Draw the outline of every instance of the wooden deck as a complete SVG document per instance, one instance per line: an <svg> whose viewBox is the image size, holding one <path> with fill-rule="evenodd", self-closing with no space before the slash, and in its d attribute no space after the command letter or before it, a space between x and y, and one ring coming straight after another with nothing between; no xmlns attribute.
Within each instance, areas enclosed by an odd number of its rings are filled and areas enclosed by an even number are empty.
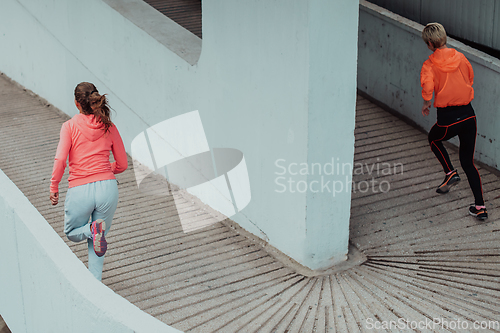
<svg viewBox="0 0 500 333"><path fill-rule="evenodd" d="M424 134L363 98L357 97L355 162L376 167L370 172L358 172L353 182L374 181L390 185L388 191L366 191L364 186L353 194L351 214L351 242L369 258L364 264L339 273L315 277L305 277L291 270L265 252L260 246L221 223L187 234L183 233L172 200L148 197L137 191L132 167L119 176L120 201L110 234L102 282L140 308L170 325L186 332L350 332L369 331L370 325L400 319L419 322L436 318L451 321L460 319L472 326L475 321L498 321L500 317L500 211L499 207L500 179L484 168L478 168L483 180L486 203L490 216L487 223L480 224L466 212L473 197L461 169L463 181L447 195L437 195L434 188L442 181L443 173L429 148ZM0 75L0 167L22 191L79 258L86 264L86 244L69 242L63 232L63 205L51 206L48 197L49 182L61 125L68 117ZM203 212L193 202L185 202L182 211L204 219ZM381 172L386 165L403 165L403 171ZM66 176L60 186L62 203L65 197L67 183ZM459 167L457 154L451 151L452 161ZM434 329L439 332L456 330Z"/></svg>

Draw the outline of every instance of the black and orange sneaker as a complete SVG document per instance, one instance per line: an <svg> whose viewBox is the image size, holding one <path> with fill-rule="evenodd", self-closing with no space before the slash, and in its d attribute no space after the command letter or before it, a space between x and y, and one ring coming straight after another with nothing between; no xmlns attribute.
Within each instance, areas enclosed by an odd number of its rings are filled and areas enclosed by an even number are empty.
<svg viewBox="0 0 500 333"><path fill-rule="evenodd" d="M477 209L475 205L474 204L469 207L469 214L475 217L480 220L484 220L488 218L488 216L486 208Z"/></svg>
<svg viewBox="0 0 500 333"><path fill-rule="evenodd" d="M453 172L446 176L442 184L437 188L436 192L442 194L448 193L451 187L457 185L460 180L461 180L457 172L457 170L453 170Z"/></svg>

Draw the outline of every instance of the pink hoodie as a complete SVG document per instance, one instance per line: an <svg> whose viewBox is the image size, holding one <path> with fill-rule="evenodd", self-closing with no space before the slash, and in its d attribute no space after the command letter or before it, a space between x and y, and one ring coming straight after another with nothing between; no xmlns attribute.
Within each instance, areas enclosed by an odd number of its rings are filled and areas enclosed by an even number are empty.
<svg viewBox="0 0 500 333"><path fill-rule="evenodd" d="M71 119L65 122L62 126L60 133L60 140L56 152L50 188L50 193L55 193L59 191L58 186L66 167L66 161L69 154L69 188L93 182L105 180L115 179L115 174L125 171L128 165L126 152L121 137L115 125L111 126L106 134L104 131L104 124L95 121L95 117L92 115L77 114ZM116 162L110 163L110 151L112 151L115 161Z"/></svg>

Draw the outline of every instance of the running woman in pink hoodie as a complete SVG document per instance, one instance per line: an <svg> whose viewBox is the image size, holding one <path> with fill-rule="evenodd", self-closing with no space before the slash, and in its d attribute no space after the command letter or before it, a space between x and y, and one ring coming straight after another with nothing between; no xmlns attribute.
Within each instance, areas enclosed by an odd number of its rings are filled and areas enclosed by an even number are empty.
<svg viewBox="0 0 500 333"><path fill-rule="evenodd" d="M88 266L90 271L98 280L102 280L102 274L104 255L107 249L105 234L109 231L118 201L118 193L117 182L114 174L123 172L128 166L127 157L123 143L117 128L110 120L110 111L105 95L100 95L93 83L81 82L75 89L75 104L80 112L62 125L59 142L55 158L50 188L50 199L53 205L57 205L59 198L59 191L58 186L66 167L66 161L69 155L69 187L65 201L65 212L64 231L70 240L76 242L87 240L88 244ZM115 162L110 163L110 151L112 152Z"/></svg>

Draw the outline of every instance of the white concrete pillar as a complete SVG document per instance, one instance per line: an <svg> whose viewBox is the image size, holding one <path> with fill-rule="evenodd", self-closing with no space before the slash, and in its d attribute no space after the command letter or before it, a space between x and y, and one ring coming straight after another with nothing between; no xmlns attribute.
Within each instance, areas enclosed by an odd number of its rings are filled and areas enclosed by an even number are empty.
<svg viewBox="0 0 500 333"><path fill-rule="evenodd" d="M348 248L352 170L354 150L355 109L356 93L358 1L333 0L310 0L309 5L309 42L308 129L308 137L307 156L308 164L318 163L323 167L321 175L315 173L308 176L308 183L320 184L326 180L332 180L331 192L324 188L320 193L315 193L316 188L307 190L306 223L306 240L304 250L306 254L306 265L313 269L321 269L345 261ZM327 173L334 173L330 177Z"/></svg>
<svg viewBox="0 0 500 333"><path fill-rule="evenodd" d="M358 15L358 2L341 0L283 0L273 1L253 0L203 1L203 47L199 65L207 70L207 81L200 91L208 91L206 99L212 102L215 117L203 121L210 127L225 129L216 135L207 134L212 146L221 146L230 137L232 146L243 151L248 165L252 192L252 202L240 213L232 218L241 226L261 238L302 265L314 270L326 269L345 260L348 248L352 168L354 148ZM227 111L216 114L216 109Z"/></svg>

